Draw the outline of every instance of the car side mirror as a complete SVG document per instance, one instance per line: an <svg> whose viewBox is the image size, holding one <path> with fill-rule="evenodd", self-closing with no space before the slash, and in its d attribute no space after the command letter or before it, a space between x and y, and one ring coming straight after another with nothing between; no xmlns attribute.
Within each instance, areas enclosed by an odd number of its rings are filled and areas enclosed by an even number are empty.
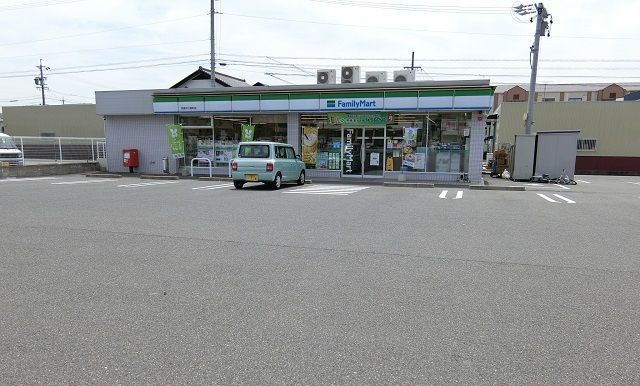
<svg viewBox="0 0 640 386"><path fill-rule="evenodd" d="M296 154L296 159L301 160L301 156L298 154L297 156Z"/></svg>

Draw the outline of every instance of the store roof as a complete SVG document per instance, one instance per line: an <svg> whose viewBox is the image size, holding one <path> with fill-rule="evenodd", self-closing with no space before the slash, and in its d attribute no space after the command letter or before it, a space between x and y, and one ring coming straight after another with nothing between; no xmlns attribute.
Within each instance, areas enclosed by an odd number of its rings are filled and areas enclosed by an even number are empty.
<svg viewBox="0 0 640 386"><path fill-rule="evenodd" d="M483 80L436 81L400 82L368 83L353 83L290 85L260 86L255 86L248 88L246 86L238 87L222 87L215 89L210 87L206 88L175 88L160 90L152 90L154 95L193 94L210 94L214 91L217 93L225 93L242 92L249 93L272 92L309 91L318 91L367 90L382 90L426 88L466 88L491 87L489 79Z"/></svg>
<svg viewBox="0 0 640 386"><path fill-rule="evenodd" d="M192 81L201 80L211 80L211 70L201 67L198 68L198 69L174 85L169 88L184 88L188 87L188 83ZM216 84L225 87L250 87L251 85L247 83L244 79L234 77L216 71Z"/></svg>

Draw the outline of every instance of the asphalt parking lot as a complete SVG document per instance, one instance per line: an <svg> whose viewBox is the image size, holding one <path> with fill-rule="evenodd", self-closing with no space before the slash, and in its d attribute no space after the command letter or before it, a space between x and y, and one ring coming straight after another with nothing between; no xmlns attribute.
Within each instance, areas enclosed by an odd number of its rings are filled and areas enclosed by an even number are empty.
<svg viewBox="0 0 640 386"><path fill-rule="evenodd" d="M528 185L526 191L479 191L462 188L415 189L356 184L291 185L275 192L257 184L238 191L230 183L192 180L158 181L133 178L99 179L76 176L0 180L4 225L0 253L0 384L67 383L361 384L366 383L640 383L640 364L640 177L580 176L578 186Z"/></svg>

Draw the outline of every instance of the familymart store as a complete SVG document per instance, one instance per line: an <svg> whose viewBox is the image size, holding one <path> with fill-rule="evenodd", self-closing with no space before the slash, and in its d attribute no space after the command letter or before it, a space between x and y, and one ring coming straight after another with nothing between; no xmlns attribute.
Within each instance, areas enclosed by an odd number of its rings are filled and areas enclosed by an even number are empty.
<svg viewBox="0 0 640 386"><path fill-rule="evenodd" d="M323 177L349 179L421 180L443 182L461 181L480 182L486 113L492 105L492 90L487 81L461 81L457 82L428 82L289 86L96 92L98 114L105 116L105 132L109 171L126 171L118 162L120 148L139 148L140 166L138 171L144 173L160 172L161 158L171 157L166 131L167 125L180 125L185 154L171 163L171 173L184 172L194 164L196 174L208 174L210 162L215 174L226 174L238 143L243 140L268 140L292 144L306 164L308 177Z"/></svg>

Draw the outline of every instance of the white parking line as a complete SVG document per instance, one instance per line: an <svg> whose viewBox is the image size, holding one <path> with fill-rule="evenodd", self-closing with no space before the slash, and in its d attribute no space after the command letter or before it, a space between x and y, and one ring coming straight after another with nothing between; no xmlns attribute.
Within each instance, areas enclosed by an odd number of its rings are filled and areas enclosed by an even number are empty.
<svg viewBox="0 0 640 386"><path fill-rule="evenodd" d="M628 182L626 183L631 184L640 185L640 182Z"/></svg>
<svg viewBox="0 0 640 386"><path fill-rule="evenodd" d="M576 202L561 195L557 194L553 194L554 196L563 200L570 204L575 204Z"/></svg>
<svg viewBox="0 0 640 386"><path fill-rule="evenodd" d="M197 187L192 188L192 190L213 190L217 189L228 188L234 186L233 184L221 184L219 185L213 185L209 186Z"/></svg>
<svg viewBox="0 0 640 386"><path fill-rule="evenodd" d="M1 179L0 182L20 182L33 181L48 180L59 179L59 177L33 177L31 178L15 178Z"/></svg>
<svg viewBox="0 0 640 386"><path fill-rule="evenodd" d="M172 184L179 183L179 181L158 181L156 182L138 183L134 184L118 185L118 187L138 187L151 186L168 184Z"/></svg>
<svg viewBox="0 0 640 386"><path fill-rule="evenodd" d="M553 185L557 186L566 190L570 190L571 189L567 187L559 184L555 184Z"/></svg>
<svg viewBox="0 0 640 386"><path fill-rule="evenodd" d="M115 181L115 179L98 179L96 180L84 180L70 181L60 182L50 183L53 185L66 185L85 184L98 183Z"/></svg>
<svg viewBox="0 0 640 386"><path fill-rule="evenodd" d="M558 201L554 200L551 198L543 194L539 193L537 193L537 195L546 200L553 203L559 203Z"/></svg>
<svg viewBox="0 0 640 386"><path fill-rule="evenodd" d="M590 184L591 182L583 180L578 179L574 181L581 183Z"/></svg>
<svg viewBox="0 0 640 386"><path fill-rule="evenodd" d="M299 188L293 190L283 191L283 193L292 194L301 194L324 195L337 195L341 196L348 195L370 188L367 186L351 186L347 185L343 186L339 185L326 185L324 186L315 186L311 187Z"/></svg>
<svg viewBox="0 0 640 386"><path fill-rule="evenodd" d="M438 197L441 199L447 199L448 190L443 190ZM456 196L452 199L462 199L463 195L463 191L461 190L459 190L456 192Z"/></svg>

